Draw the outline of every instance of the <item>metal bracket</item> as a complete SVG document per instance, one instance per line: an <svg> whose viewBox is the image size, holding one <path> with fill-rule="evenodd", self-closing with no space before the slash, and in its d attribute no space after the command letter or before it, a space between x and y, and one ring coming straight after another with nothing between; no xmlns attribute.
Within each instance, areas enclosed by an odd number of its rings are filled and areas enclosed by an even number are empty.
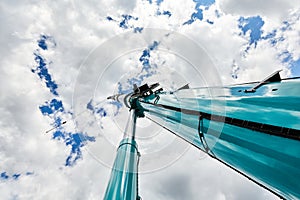
<svg viewBox="0 0 300 200"><path fill-rule="evenodd" d="M244 92L247 93L252 93L256 92L257 89L263 85L273 82L280 82L282 80L279 73L280 72L283 70L278 70L276 71L260 82L256 85L250 89L245 90Z"/></svg>
<svg viewBox="0 0 300 200"><path fill-rule="evenodd" d="M207 144L204 136L203 123L203 117L204 116L200 115L199 116L198 131L199 137L205 151L207 154L210 150L210 149Z"/></svg>

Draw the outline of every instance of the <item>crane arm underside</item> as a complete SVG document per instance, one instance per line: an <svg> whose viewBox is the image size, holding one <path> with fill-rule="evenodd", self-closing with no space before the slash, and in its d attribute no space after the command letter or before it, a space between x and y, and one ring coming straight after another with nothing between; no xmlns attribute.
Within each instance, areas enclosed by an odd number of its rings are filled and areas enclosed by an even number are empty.
<svg viewBox="0 0 300 200"><path fill-rule="evenodd" d="M298 104L300 101L300 95L299 91L300 81L296 81L275 83L263 85L254 93L238 93L241 89L237 86L225 89L231 92L231 96L227 95L220 98L217 95L209 99L202 95L196 96L201 93L201 89L196 90L190 89L173 93L163 93L159 95L160 99L157 104L144 98L140 100L141 104L145 111L146 117L150 119L209 155L214 158L283 199L300 199L300 185L298 184L300 177L300 130L299 125L300 108ZM223 100L224 111L217 110L220 106ZM194 97L188 97L192 90ZM248 84L245 89L254 87Z"/></svg>

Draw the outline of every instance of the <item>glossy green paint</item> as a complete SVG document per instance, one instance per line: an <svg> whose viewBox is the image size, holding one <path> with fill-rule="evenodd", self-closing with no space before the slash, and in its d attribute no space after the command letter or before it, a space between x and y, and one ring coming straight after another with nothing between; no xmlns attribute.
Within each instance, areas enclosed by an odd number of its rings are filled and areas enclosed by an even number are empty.
<svg viewBox="0 0 300 200"><path fill-rule="evenodd" d="M135 140L131 138L126 138L121 141L119 146L111 174L110 178L104 198L104 200L137 200L137 167L138 163L139 155L137 148L137 144Z"/></svg>
<svg viewBox="0 0 300 200"><path fill-rule="evenodd" d="M272 135L220 122L216 122L211 120L203 119L201 123L201 131L203 132L205 141L209 147L209 153L225 163L243 173L258 183L268 188L279 196L288 199L300 199L300 144L299 140L290 139ZM254 93L245 93L244 90L251 88L253 84L239 85L225 87L203 88L183 90L177 92L161 94L158 104L167 105L235 118L245 120L296 129L300 130L300 79L285 81L263 85ZM185 114L146 103L140 103L147 112L146 116L159 123L165 126L176 134L205 152L205 146L200 140L198 131L199 125L199 116Z"/></svg>

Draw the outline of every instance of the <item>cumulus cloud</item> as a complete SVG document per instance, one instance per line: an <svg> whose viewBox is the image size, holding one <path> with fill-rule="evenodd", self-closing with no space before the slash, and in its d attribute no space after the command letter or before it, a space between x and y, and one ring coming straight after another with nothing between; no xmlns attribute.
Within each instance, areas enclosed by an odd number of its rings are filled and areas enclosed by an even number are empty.
<svg viewBox="0 0 300 200"><path fill-rule="evenodd" d="M182 158L171 166L153 174L142 174L140 178L140 189L142 197L164 199L185 199L185 198L194 200L201 199L210 199L214 200L227 199L276 199L273 195L262 189L257 187L254 183L249 183L245 177L236 176L235 172L227 168L224 168L224 166L211 158L205 156L195 148L190 148ZM153 193L148 190L149 187L153 188Z"/></svg>
<svg viewBox="0 0 300 200"><path fill-rule="evenodd" d="M271 20L276 22L279 23L285 20L290 14L290 12L296 8L299 2L296 0L287 1L277 0L267 0L259 2L255 1L247 0L236 1L232 0L221 0L223 1L219 1L220 6L223 11L228 14L231 14L243 16L254 16L258 15L262 16L267 17Z"/></svg>
<svg viewBox="0 0 300 200"><path fill-rule="evenodd" d="M0 178L0 199L98 199L102 197L111 171L107 166L112 164L118 142L122 136L122 131L113 120L123 121L118 126L125 127L127 114L123 112L113 119L104 118L102 130L91 112L86 112L72 122L72 114L84 110L91 100L97 102L118 90L118 82L140 72L143 66L139 60L144 51L155 41L161 42L157 49L153 50L148 60L152 64L162 67L158 70L163 83L170 88L180 86L189 80L192 85L199 86L199 81L192 76L196 70L191 68L189 61L203 60L203 66L214 66L223 84L261 79L278 68L286 68L285 74L290 75L289 69L292 63L299 59L299 10L294 9L298 1L234 1L228 0L218 1L203 11L203 18L187 25L183 25L195 11L196 2L192 1L176 1L164 0L159 3L146 1L88 1L82 2L74 1L52 2L29 1L25 3L4 0L0 4L1 16L0 20L3 27L0 32L0 50L2 57L0 61L0 158L1 162L0 173L4 172L10 179ZM249 194L253 199L274 199L275 197L211 159L199 160L203 155L196 150L191 148L183 157L170 167L148 174L142 174L140 178L141 196L145 199L243 199ZM96 141L84 145L81 149L82 156L72 167L64 165L72 147L61 140L54 140L51 134L45 134L46 130L53 127L53 115L44 117L38 108L55 97L63 102L65 112L60 112L57 116L69 121L63 129L72 133L83 130L95 137ZM265 24L261 28L262 34L256 46L250 44L251 33L247 30L244 35L239 27L239 17L251 17L260 15ZM46 60L48 73L57 85L57 96L50 92L46 84L32 69L37 65L34 54L36 50ZM175 138L164 133L151 143L141 142L143 153L152 152L163 145L161 141ZM133 41L125 37L117 39L112 44L108 42L121 33L140 34L139 43L126 44ZM128 21L128 28L119 27L124 15L131 15L136 19ZM153 35L142 37L147 28L166 29ZM46 42L47 50L38 45L42 35L53 38ZM192 43L194 48L182 50L179 55L174 51L186 46L185 40ZM78 96L74 97L79 86L88 90ZM116 108L110 104L105 108L112 116ZM182 34L176 44L172 46L171 41L176 39L176 32ZM106 56L116 60L97 63ZM104 73L103 79L98 80L105 68L101 64L110 66ZM125 41L125 52L118 45ZM105 146L105 139L110 139L111 145ZM231 77L234 64L236 79ZM79 119L89 118L80 126ZM158 81L154 75L148 81ZM290 60L283 62L286 56L290 55ZM99 154L106 163L100 163ZM141 165L148 166L145 159ZM134 28L143 28L135 33ZM167 81L174 77L173 84ZM19 173L19 179L12 178ZM201 50L201 56L197 50L199 46ZM76 106L76 100L82 104ZM107 20L108 15L114 20ZM102 137L104 133L110 135ZM152 123L151 128L156 129Z"/></svg>

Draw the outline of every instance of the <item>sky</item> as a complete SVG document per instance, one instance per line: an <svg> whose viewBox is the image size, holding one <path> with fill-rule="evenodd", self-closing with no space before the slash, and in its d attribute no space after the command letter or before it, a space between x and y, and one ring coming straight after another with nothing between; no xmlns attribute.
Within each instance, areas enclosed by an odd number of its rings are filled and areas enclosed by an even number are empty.
<svg viewBox="0 0 300 200"><path fill-rule="evenodd" d="M251 0L138 0L126 1L122 0L102 1L87 0L43 1L30 0L22 1L9 1L5 0L0 2L0 20L1 24L0 37L0 93L0 199L98 199L103 197L118 143L122 137L129 113L123 105L117 102L105 100L107 96L118 93L132 91L132 84L152 83L158 81L167 90L173 90L189 82L192 87L222 85L260 80L280 68L284 77L300 76L300 0L267 0L263 1ZM255 199L278 199L277 197L193 148L145 119L139 119L137 141L142 154L140 167L139 190L143 199L210 199L214 200Z"/></svg>

